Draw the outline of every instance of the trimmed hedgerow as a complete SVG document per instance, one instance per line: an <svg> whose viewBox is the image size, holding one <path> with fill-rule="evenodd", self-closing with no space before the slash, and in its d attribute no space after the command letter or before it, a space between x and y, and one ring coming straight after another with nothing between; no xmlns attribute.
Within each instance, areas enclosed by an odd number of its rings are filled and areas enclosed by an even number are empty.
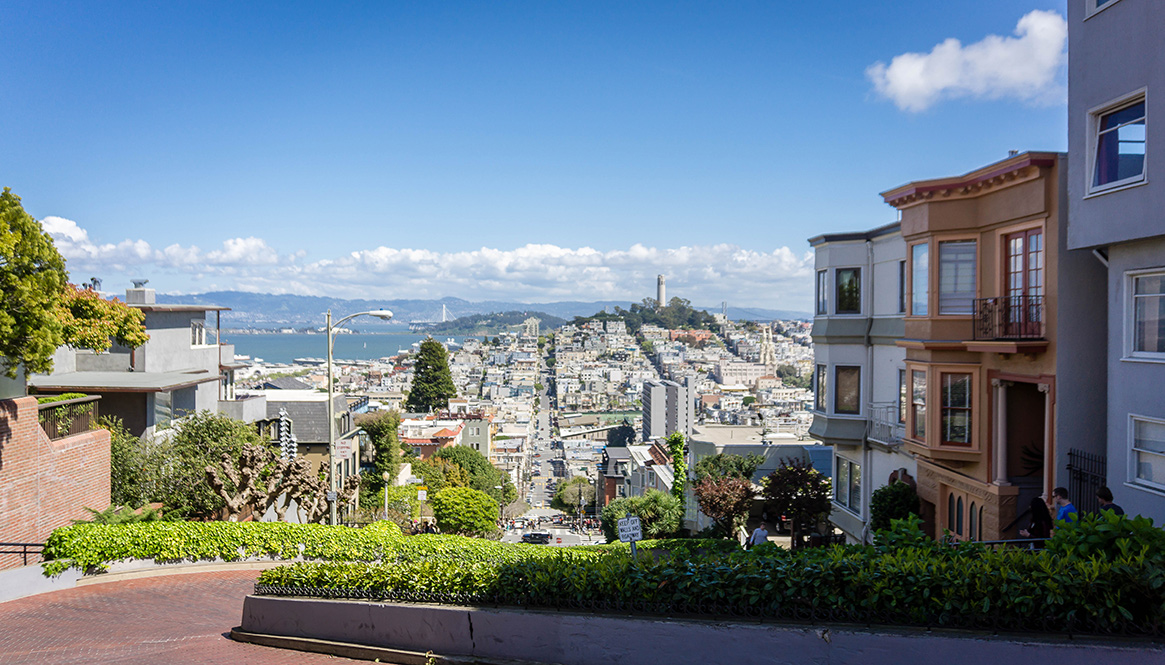
<svg viewBox="0 0 1165 665"><path fill-rule="evenodd" d="M58 574L71 567L90 572L105 570L111 563L126 560L153 560L159 563L211 560L234 561L258 557L328 561L418 561L438 559L458 564L475 562L508 563L529 559L561 556L562 549L536 545L514 544L450 535L404 536L394 523L381 521L360 529L311 524L243 522L155 522L115 525L81 524L60 528L52 533L44 549L46 575ZM714 551L725 547L719 541L679 540L675 541L643 541L642 547L666 550L672 556L685 556L696 551ZM627 551L626 543L600 546L570 548L571 556Z"/></svg>
<svg viewBox="0 0 1165 665"><path fill-rule="evenodd" d="M902 520L874 546L846 546L791 552L764 544L749 552L716 553L692 557L642 557L634 563L621 549L601 548L499 562L482 560L459 564L441 560L412 560L401 566L377 563L298 563L262 572L256 590L263 594L369 598L452 603L482 603L530 607L849 622L1016 631L1111 633L1165 635L1165 554L1152 546L1162 535L1147 529L1152 523L1113 516L1086 517L1077 528L1059 532L1047 551L995 550L971 542L953 546L926 540L914 520Z"/></svg>

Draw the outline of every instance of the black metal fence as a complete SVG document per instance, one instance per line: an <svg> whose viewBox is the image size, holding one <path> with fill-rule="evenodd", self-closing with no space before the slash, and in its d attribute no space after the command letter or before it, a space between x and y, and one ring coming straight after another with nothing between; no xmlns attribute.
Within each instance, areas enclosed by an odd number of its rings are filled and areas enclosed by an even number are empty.
<svg viewBox="0 0 1165 665"><path fill-rule="evenodd" d="M1029 296L1025 295L978 299L974 300L973 319L973 340L1040 339L1045 337L1044 326L1045 313L1043 296Z"/></svg>
<svg viewBox="0 0 1165 665"><path fill-rule="evenodd" d="M47 436L52 440L90 431L98 427L98 402L100 395L83 397L53 402L38 404L38 419Z"/></svg>
<svg viewBox="0 0 1165 665"><path fill-rule="evenodd" d="M0 555L18 555L22 557L23 565L28 565L31 556L34 563L38 560L45 546L41 543L22 543L0 542Z"/></svg>
<svg viewBox="0 0 1165 665"><path fill-rule="evenodd" d="M1090 453L1077 449L1070 449L1068 453L1068 473L1069 483L1068 487L1069 497L1079 513L1098 512L1100 508L1096 493L1099 488L1106 485L1106 458L1101 455Z"/></svg>

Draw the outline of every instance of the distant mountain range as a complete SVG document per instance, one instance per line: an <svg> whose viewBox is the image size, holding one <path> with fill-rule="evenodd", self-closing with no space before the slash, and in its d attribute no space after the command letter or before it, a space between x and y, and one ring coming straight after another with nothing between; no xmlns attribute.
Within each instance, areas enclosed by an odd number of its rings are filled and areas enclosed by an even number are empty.
<svg viewBox="0 0 1165 665"><path fill-rule="evenodd" d="M608 308L612 311L617 307L629 308L631 301L597 301L593 302L567 301L534 304L500 301L483 301L475 302L449 297L436 300L351 300L313 296L280 295L233 291L218 291L200 294L184 295L157 294L157 302L168 304L191 304L216 305L231 308L221 314L222 327L244 328L320 327L324 326L326 310L331 309L335 319L355 312L386 308L394 312L393 322L386 324L370 317L363 317L345 325L358 329L376 330L402 327L413 321L442 321L442 306L444 306L447 320L473 315L507 312L542 312L568 320L576 316L588 316ZM806 312L733 307L727 309L729 319L737 320L810 319ZM720 307L700 307L711 313L720 312Z"/></svg>

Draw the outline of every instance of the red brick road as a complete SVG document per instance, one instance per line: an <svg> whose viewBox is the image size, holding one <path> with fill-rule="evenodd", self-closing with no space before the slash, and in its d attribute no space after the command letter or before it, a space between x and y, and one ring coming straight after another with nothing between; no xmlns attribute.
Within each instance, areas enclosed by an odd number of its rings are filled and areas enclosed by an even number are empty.
<svg viewBox="0 0 1165 665"><path fill-rule="evenodd" d="M0 603L0 664L33 663L130 663L178 665L200 663L265 664L282 663L348 663L361 662L321 655L276 649L231 641L225 634L240 623L243 597L252 591L257 570L177 575L91 585Z"/></svg>

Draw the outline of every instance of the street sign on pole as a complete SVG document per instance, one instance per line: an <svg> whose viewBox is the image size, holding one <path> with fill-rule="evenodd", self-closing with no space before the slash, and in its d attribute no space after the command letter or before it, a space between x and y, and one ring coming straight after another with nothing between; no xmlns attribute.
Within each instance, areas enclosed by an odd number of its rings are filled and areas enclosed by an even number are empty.
<svg viewBox="0 0 1165 665"><path fill-rule="evenodd" d="M336 453L339 459L350 458L354 451L354 437L350 437L336 442Z"/></svg>
<svg viewBox="0 0 1165 665"><path fill-rule="evenodd" d="M427 501L427 490L423 488L418 490L418 501Z"/></svg>
<svg viewBox="0 0 1165 665"><path fill-rule="evenodd" d="M637 560L636 541L642 540L642 533L640 520L638 516L629 516L618 520L617 524L620 542L631 542L631 554L633 562Z"/></svg>

